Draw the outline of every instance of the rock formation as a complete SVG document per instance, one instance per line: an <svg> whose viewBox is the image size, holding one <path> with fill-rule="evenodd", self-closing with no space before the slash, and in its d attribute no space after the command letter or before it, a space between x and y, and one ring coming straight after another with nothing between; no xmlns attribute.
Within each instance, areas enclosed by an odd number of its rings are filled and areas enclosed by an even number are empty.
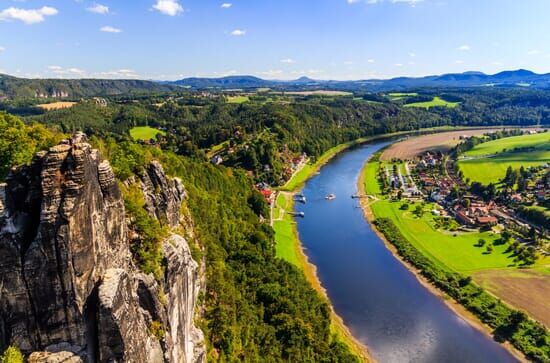
<svg viewBox="0 0 550 363"><path fill-rule="evenodd" d="M160 281L142 273L133 264L129 248L128 225L121 193L110 166L86 141L84 135L79 134L44 152L37 154L30 165L14 168L0 189L0 349L13 344L28 354L37 350L28 359L34 362L203 362L205 358L202 333L193 324L195 306L200 287L198 264L192 259L187 241L175 233L163 243L163 252L166 262L165 278ZM153 162L140 178L148 212L170 227L177 227L181 221L180 208L186 193L180 180L167 178L159 163Z"/></svg>

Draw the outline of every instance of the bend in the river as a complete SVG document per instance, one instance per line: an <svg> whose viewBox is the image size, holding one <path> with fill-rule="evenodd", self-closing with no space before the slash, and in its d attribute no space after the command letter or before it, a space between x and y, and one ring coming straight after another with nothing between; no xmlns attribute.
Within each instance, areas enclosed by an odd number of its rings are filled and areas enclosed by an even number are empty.
<svg viewBox="0 0 550 363"><path fill-rule="evenodd" d="M385 246L366 220L357 200L349 197L357 192L357 179L365 162L371 155L390 142L376 142L353 148L338 155L322 168L320 174L309 179L303 189L308 204L296 203L295 210L305 213L305 218L298 218L298 229L301 242L310 260L317 268L317 273L337 313L341 316L356 338L368 347L374 358L382 362L516 362L515 358L506 350L486 335L471 326L428 290ZM337 196L333 201L324 199L331 192Z"/></svg>

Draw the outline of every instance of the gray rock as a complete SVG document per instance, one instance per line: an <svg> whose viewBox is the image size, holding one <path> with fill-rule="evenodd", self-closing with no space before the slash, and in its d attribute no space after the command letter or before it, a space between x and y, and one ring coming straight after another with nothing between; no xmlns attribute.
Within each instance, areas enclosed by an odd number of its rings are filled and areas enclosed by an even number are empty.
<svg viewBox="0 0 550 363"><path fill-rule="evenodd" d="M37 154L30 165L13 169L4 184L0 186L0 350L14 344L28 354L31 362L189 362L205 362L204 338L193 322L200 283L197 263L192 259L186 239L175 234L162 244L167 265L165 279L159 281L138 271L130 259L128 224L121 193L111 167L87 142L84 134L78 134L47 151ZM140 179L149 213L171 227L178 227L181 221L190 226L189 215L181 216L180 209L186 193L179 180L167 178L159 163L153 162ZM152 322L164 331L163 336L155 336L151 331Z"/></svg>

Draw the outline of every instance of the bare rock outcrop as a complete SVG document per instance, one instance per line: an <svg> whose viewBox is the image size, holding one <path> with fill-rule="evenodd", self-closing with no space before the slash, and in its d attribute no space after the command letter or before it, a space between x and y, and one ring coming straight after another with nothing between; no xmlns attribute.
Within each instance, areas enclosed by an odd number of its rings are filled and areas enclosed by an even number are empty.
<svg viewBox="0 0 550 363"><path fill-rule="evenodd" d="M167 265L165 277L161 282L140 272L132 262L129 246L127 218L121 193L110 165L87 143L84 134L77 134L71 139L35 156L30 165L15 168L0 187L0 350L9 345L15 345L28 354L31 362L201 362L205 360L202 332L193 325L196 300L200 288L197 263L192 259L187 242L183 237L173 235L162 245ZM140 179L144 192L148 212L170 227L177 227L181 219L180 210L186 192L179 180L167 178L159 163L153 162ZM162 334L151 330L155 324Z"/></svg>

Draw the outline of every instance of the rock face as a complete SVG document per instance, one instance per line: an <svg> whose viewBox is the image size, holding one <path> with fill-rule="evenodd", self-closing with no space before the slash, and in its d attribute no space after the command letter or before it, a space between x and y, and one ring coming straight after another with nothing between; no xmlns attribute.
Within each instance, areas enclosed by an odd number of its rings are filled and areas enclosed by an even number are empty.
<svg viewBox="0 0 550 363"><path fill-rule="evenodd" d="M121 193L110 166L86 141L80 133L45 152L37 154L31 164L12 170L5 185L0 185L0 349L14 344L27 353L38 351L28 358L36 362L76 361L95 362L204 362L204 345L201 332L193 326L193 320L197 295L200 288L197 263L192 259L186 240L174 234L162 245L167 264L165 280L157 282L152 276L143 275L132 263L128 239L128 225ZM148 212L171 227L179 226L181 204L186 194L181 182L166 177L159 163L153 162L141 178ZM160 296L166 296L166 301L160 301Z"/></svg>

